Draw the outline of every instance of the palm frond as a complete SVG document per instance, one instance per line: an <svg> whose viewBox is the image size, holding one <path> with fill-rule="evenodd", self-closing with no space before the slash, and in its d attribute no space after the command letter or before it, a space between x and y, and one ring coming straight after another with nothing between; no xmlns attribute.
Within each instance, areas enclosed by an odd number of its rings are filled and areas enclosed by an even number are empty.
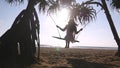
<svg viewBox="0 0 120 68"><path fill-rule="evenodd" d="M120 0L112 0L112 1L111 5L117 9L120 9Z"/></svg>
<svg viewBox="0 0 120 68"><path fill-rule="evenodd" d="M72 5L70 12L71 10L70 15L71 18L75 18L76 19L80 12L80 4L75 4L77 5Z"/></svg>
<svg viewBox="0 0 120 68"><path fill-rule="evenodd" d="M45 9L49 6L49 2L45 0L40 0L38 3L39 7L39 11L42 12L42 11L45 12Z"/></svg>
<svg viewBox="0 0 120 68"><path fill-rule="evenodd" d="M51 4L48 9L48 13L53 13L57 12L60 8L60 4L58 0L56 1L52 1Z"/></svg>
<svg viewBox="0 0 120 68"><path fill-rule="evenodd" d="M4 0L11 4L14 3L21 3L25 0Z"/></svg>
<svg viewBox="0 0 120 68"><path fill-rule="evenodd" d="M86 5L86 6L81 7L81 12L80 10L81 14L79 16L80 18L78 19L82 21L80 22L84 22L82 23L85 24L85 22L89 22L95 18L96 16L96 10L95 10L90 6Z"/></svg>
<svg viewBox="0 0 120 68"><path fill-rule="evenodd" d="M59 0L61 5L64 6L69 6L76 2L76 0Z"/></svg>
<svg viewBox="0 0 120 68"><path fill-rule="evenodd" d="M89 5L85 5L81 4L82 5L77 4L75 8L74 6L73 9L71 11L71 18L73 18L77 20L78 19L81 24L85 24L89 22L95 18L96 16L96 11L97 10L93 9L93 7Z"/></svg>

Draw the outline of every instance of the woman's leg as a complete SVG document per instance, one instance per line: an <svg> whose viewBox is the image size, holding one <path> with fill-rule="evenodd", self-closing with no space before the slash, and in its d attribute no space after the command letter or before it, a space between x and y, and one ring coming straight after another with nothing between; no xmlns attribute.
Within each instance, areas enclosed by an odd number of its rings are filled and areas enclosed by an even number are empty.
<svg viewBox="0 0 120 68"><path fill-rule="evenodd" d="M68 44L66 40L66 45L65 47L66 49Z"/></svg>
<svg viewBox="0 0 120 68"><path fill-rule="evenodd" d="M70 41L68 41L67 49L68 48L69 48Z"/></svg>
<svg viewBox="0 0 120 68"><path fill-rule="evenodd" d="M65 48L69 48L70 41L66 41L66 45Z"/></svg>

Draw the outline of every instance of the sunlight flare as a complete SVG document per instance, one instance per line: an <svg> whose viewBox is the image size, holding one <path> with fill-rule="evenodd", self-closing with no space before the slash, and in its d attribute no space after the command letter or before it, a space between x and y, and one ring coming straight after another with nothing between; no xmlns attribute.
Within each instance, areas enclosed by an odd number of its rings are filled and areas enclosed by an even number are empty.
<svg viewBox="0 0 120 68"><path fill-rule="evenodd" d="M55 16L54 18L57 24L58 25L62 27L64 27L67 23L69 19L69 9L65 8L62 8Z"/></svg>

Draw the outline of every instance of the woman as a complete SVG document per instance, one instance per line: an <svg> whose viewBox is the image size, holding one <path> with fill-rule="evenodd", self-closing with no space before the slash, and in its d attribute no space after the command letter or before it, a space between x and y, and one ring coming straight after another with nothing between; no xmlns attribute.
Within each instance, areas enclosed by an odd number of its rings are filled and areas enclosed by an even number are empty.
<svg viewBox="0 0 120 68"><path fill-rule="evenodd" d="M66 43L66 44L65 48L69 48L70 41L71 42L75 42L75 34L77 34L81 31L83 30L81 28L78 32L77 29L76 25L77 27L77 25L72 18L64 28L62 28L57 25L57 29L58 28L63 31L67 30L66 33L65 39Z"/></svg>

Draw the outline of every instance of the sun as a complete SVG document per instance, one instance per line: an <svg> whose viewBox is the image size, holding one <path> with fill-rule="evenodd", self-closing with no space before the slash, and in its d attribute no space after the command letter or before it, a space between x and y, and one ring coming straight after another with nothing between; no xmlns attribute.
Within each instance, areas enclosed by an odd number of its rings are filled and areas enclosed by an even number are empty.
<svg viewBox="0 0 120 68"><path fill-rule="evenodd" d="M54 18L57 24L58 25L62 27L63 27L68 23L69 17L69 11L70 13L69 9L65 8L62 8L56 15L56 17Z"/></svg>

